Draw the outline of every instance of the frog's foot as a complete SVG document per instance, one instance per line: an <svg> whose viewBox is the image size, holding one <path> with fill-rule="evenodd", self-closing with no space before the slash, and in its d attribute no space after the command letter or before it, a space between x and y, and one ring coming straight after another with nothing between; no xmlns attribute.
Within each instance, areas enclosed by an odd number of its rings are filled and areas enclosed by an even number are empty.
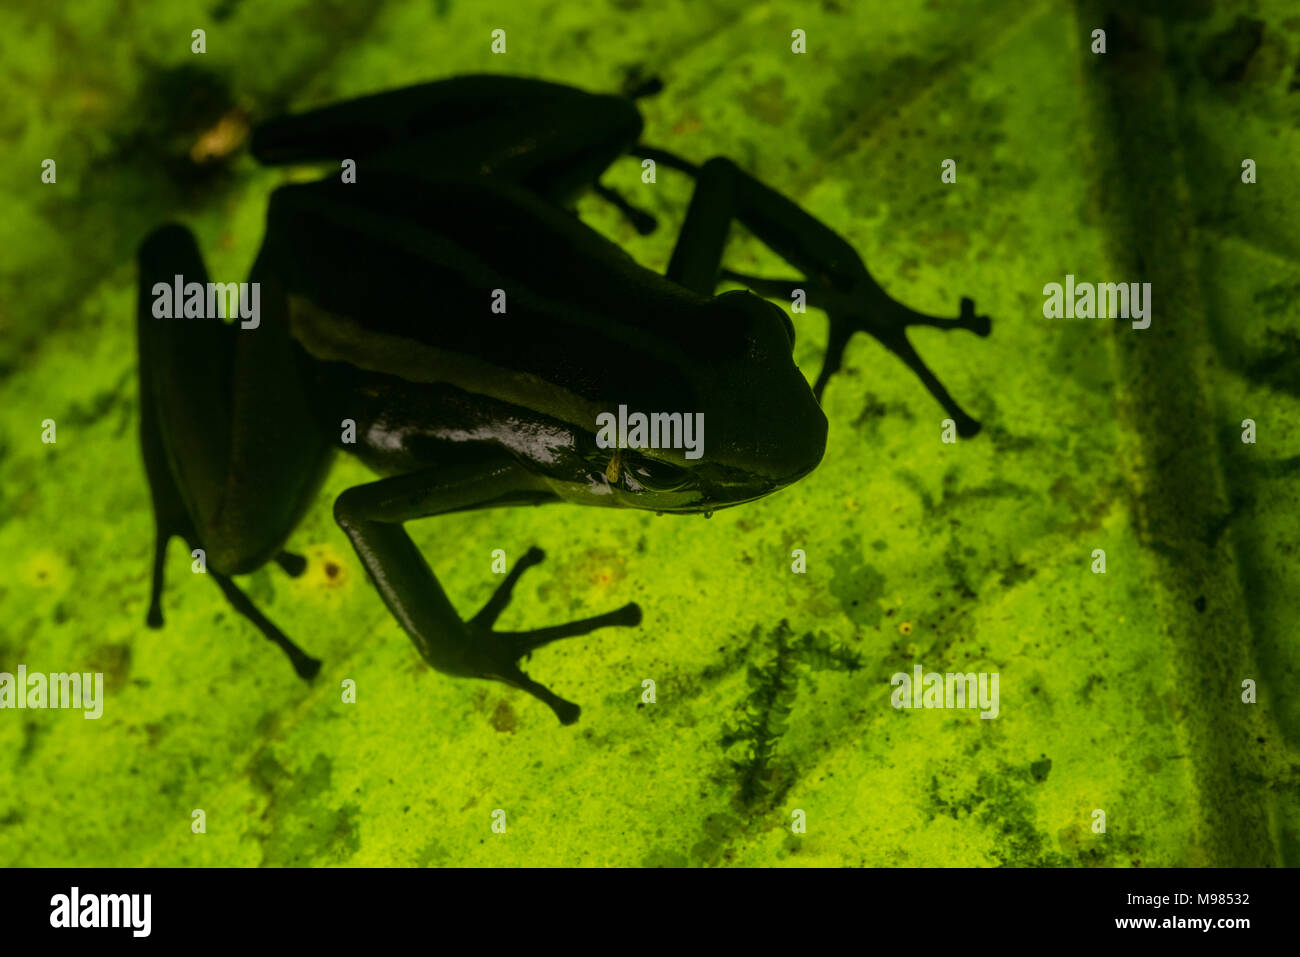
<svg viewBox="0 0 1300 957"><path fill-rule="evenodd" d="M804 290L807 304L826 311L829 319L828 343L822 368L812 390L819 403L830 377L840 370L845 349L855 332L867 332L893 353L911 369L954 421L960 437L971 437L979 432L981 425L961 408L916 352L906 336L906 328L914 326L925 326L947 330L964 329L982 337L988 336L991 330L991 318L976 314L973 299L962 297L958 318L931 316L914 311L892 299L862 271L862 281L847 291L811 278L788 280L766 279L723 270L721 276L746 285L762 295L791 301L795 288Z"/></svg>
<svg viewBox="0 0 1300 957"><path fill-rule="evenodd" d="M635 626L641 622L642 614L638 605L630 603L614 611L556 626L521 632L492 631L492 626L511 600L513 588L524 571L542 562L545 552L533 546L515 565L481 611L467 622L475 642L486 646L487 658L492 662L482 676L497 679L527 692L550 706L562 723L566 725L576 722L580 714L579 706L561 698L523 673L516 661L530 656L533 651L559 639L584 635L603 627L614 626Z"/></svg>
<svg viewBox="0 0 1300 957"><path fill-rule="evenodd" d="M831 375L841 367L843 352L854 332L867 331L912 370L953 420L958 435L971 438L981 430L981 424L962 409L917 353L906 336L906 328L914 326L927 326L948 331L962 328L982 337L989 335L991 328L990 317L976 315L973 299L962 297L958 318L935 317L913 311L880 292L874 299L874 308L865 314L856 311L828 309L830 322L828 345L823 367L813 391L819 401L823 390Z"/></svg>

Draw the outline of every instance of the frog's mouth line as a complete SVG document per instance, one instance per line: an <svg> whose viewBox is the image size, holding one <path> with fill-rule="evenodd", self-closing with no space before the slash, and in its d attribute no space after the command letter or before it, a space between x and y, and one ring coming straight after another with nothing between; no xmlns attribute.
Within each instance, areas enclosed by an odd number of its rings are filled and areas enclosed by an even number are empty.
<svg viewBox="0 0 1300 957"><path fill-rule="evenodd" d="M765 497L778 489L774 488L751 497L740 499L735 499L717 502L704 502L689 507L675 508L646 509L656 511L657 514L670 515L698 515L702 513L707 517L711 516L713 512L747 504Z"/></svg>
<svg viewBox="0 0 1300 957"><path fill-rule="evenodd" d="M611 488L630 495L627 504L661 514L698 514L741 505L763 498L787 484L774 482L740 469L709 463L687 468L641 454L640 450L627 448L609 450L593 447L584 455L593 476L608 482ZM690 502L677 505L667 505L654 500L660 496L671 496L675 494L691 496ZM644 495L644 504L636 501Z"/></svg>

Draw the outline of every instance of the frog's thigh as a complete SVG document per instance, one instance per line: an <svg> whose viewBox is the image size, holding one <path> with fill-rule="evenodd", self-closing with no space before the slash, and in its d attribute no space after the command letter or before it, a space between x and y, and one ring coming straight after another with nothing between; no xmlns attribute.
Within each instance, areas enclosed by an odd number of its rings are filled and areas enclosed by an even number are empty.
<svg viewBox="0 0 1300 957"><path fill-rule="evenodd" d="M191 528L174 527L161 530L197 539L211 568L226 575L250 571L274 556L317 492L328 457L328 443L312 418L293 343L288 335L283 292L256 267L251 281L260 282L258 326L247 330L215 318L161 318L153 316L153 285L182 275L184 283L209 281L196 245L190 232L172 224L153 233L139 250L141 291L138 321L142 401L151 409L144 444L160 451L161 466L149 470L155 502L179 501Z"/></svg>

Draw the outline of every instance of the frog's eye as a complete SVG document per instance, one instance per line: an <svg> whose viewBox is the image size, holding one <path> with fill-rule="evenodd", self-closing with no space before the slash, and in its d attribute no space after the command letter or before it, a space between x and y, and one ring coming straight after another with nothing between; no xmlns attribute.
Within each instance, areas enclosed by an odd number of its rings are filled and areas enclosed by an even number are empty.
<svg viewBox="0 0 1300 957"><path fill-rule="evenodd" d="M634 459L629 458L624 465L624 476L629 488L634 491L642 488L646 490L663 492L676 491L694 484L694 477L690 470L676 465L645 457L638 456Z"/></svg>

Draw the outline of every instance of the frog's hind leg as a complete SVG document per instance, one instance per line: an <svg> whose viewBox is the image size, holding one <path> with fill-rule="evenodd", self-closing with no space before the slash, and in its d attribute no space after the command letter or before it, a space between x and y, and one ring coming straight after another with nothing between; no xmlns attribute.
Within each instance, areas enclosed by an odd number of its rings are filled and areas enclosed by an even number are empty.
<svg viewBox="0 0 1300 957"><path fill-rule="evenodd" d="M593 94L557 84L514 77L465 76L388 91L261 123L253 131L251 151L260 162L270 165L352 159L364 176L376 172L396 173L418 180L488 176L522 185L566 208L588 187L622 214L641 235L655 230L656 218L599 181L602 175L640 136L644 123L632 100L657 93L663 86L657 77L635 78L623 96Z"/></svg>
<svg viewBox="0 0 1300 957"><path fill-rule="evenodd" d="M179 227L169 227L155 232L141 249L141 276L137 323L137 337L139 370L140 440L152 500L155 523L154 555L149 609L146 620L150 628L161 628L164 622L161 601L164 588L165 556L169 540L174 536L197 544L198 538L170 468L157 410L159 389L155 380L167 360L169 332L152 314L154 281L171 283L175 274L206 282L206 275L197 251L187 232ZM211 348L215 365L221 355L220 340L216 330L206 326L195 329L197 344Z"/></svg>
<svg viewBox="0 0 1300 957"><path fill-rule="evenodd" d="M320 662L304 653L258 611L228 576L251 570L273 557L289 574L302 568L302 559L279 549L301 512L295 506L319 477L302 478L294 465L323 460L307 438L277 450L286 428L301 429L304 435L316 435L304 426L292 401L263 394L248 379L278 373L281 383L295 379L282 362L282 343L272 321L241 334L263 338L238 342L240 331L216 318L165 318L154 315L154 303L169 295L176 281L206 284L208 278L193 237L183 227L172 225L156 230L139 249L140 281L137 326L140 376L141 444L155 515L155 549L147 624L161 628L165 556L169 539L177 536L205 553L207 572L234 608L288 655L298 675L308 679L318 673ZM251 403L271 411L250 438L237 438L236 414ZM237 500L250 498L281 509L279 520ZM270 460L260 458L257 442Z"/></svg>
<svg viewBox="0 0 1300 957"><path fill-rule="evenodd" d="M145 366L142 360L140 397L141 419L140 439L151 493L155 523L154 556L151 580L150 601L146 619L149 628L160 629L164 623L161 599L164 588L165 559L168 542L175 536L192 541L196 538L167 468L154 413L152 396L144 381Z"/></svg>

